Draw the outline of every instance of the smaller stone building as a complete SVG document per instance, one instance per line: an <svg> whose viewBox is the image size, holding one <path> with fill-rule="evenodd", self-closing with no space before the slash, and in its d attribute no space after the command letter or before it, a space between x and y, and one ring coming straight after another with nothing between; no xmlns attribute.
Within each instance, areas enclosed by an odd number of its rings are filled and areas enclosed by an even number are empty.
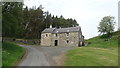
<svg viewBox="0 0 120 68"><path fill-rule="evenodd" d="M83 44L84 40L84 36L82 34L81 29L78 25L77 27L62 28L56 29L58 28L46 28L46 29L42 31L41 36L41 46L81 46Z"/></svg>

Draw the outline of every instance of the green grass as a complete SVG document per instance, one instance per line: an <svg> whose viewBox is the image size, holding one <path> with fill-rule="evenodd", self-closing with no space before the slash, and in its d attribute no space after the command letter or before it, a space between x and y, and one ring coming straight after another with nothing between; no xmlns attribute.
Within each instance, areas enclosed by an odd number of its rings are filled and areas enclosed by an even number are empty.
<svg viewBox="0 0 120 68"><path fill-rule="evenodd" d="M71 50L66 53L66 59L64 65L67 66L118 66L118 37L120 33L120 31L113 33L113 36L108 40L110 41L104 41L105 39L109 39L107 38L100 38L100 36L95 37L88 40L85 41L92 43L87 45L88 46L81 47L77 47Z"/></svg>
<svg viewBox="0 0 120 68"><path fill-rule="evenodd" d="M23 55L24 55L25 51L22 47L19 46L9 42L4 42L2 45L2 64L3 68L5 66L14 66Z"/></svg>
<svg viewBox="0 0 120 68"><path fill-rule="evenodd" d="M102 39L98 36L99 37L96 37L88 40L86 41L92 43L90 44L86 47L90 47L103 48L117 48L118 46L118 41L117 36L113 36L112 38L107 41L104 40L106 39Z"/></svg>
<svg viewBox="0 0 120 68"><path fill-rule="evenodd" d="M100 48L86 47L79 47L81 48L76 48L72 50L71 50L67 53L67 57L65 58L67 58L65 62L66 62L65 65L66 66L117 66L118 64L118 57L117 50L113 50Z"/></svg>

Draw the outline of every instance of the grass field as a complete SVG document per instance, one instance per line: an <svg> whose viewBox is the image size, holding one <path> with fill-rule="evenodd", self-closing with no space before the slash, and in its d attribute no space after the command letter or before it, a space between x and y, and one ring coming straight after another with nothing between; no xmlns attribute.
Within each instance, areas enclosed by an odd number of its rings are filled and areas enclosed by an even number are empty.
<svg viewBox="0 0 120 68"><path fill-rule="evenodd" d="M24 55L25 51L23 48L12 43L8 42L4 42L2 45L2 64L3 68L5 66L14 66L23 55Z"/></svg>
<svg viewBox="0 0 120 68"><path fill-rule="evenodd" d="M100 38L100 36L92 38L88 40L85 41L90 42L90 44L86 45L88 46L80 47L76 47L75 49L71 50L66 53L66 59L64 65L67 66L118 66L118 37L120 33L120 31L113 33L113 35L110 39L106 38ZM105 39L108 39L108 41L105 41Z"/></svg>

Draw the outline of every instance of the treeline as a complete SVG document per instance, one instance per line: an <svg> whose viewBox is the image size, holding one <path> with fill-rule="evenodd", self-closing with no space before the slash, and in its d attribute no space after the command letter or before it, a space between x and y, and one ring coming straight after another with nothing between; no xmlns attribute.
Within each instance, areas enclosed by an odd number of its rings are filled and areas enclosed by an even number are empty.
<svg viewBox="0 0 120 68"><path fill-rule="evenodd" d="M42 5L40 5L37 9L35 6L31 8L26 7L24 8L23 9L23 4L21 3L15 2L17 3L13 2L14 3L8 2L4 2L6 3L2 3L2 33L3 37L7 37L22 38L27 38L34 39L32 38L36 39L40 38L41 33L45 28L49 28L51 24L54 27L58 28L62 27L60 28L69 27L78 26L78 24L76 20L71 18L70 19L66 19L61 15L60 17L52 15L52 14L47 11L48 12L44 12L43 9Z"/></svg>

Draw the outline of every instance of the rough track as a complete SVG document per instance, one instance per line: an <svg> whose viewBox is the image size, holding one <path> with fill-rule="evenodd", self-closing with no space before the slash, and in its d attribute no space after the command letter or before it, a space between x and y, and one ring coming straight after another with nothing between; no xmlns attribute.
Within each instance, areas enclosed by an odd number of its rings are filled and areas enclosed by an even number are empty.
<svg viewBox="0 0 120 68"><path fill-rule="evenodd" d="M25 48L27 52L25 56L23 58L18 65L19 66L55 66L59 65L58 62L60 61L56 60L56 57L61 55L65 52L73 48L74 47L68 46L70 47L61 47L63 46L59 47L61 46L49 47L34 46L27 46L19 45ZM62 56L61 59L62 61ZM60 57L59 58L60 60Z"/></svg>

